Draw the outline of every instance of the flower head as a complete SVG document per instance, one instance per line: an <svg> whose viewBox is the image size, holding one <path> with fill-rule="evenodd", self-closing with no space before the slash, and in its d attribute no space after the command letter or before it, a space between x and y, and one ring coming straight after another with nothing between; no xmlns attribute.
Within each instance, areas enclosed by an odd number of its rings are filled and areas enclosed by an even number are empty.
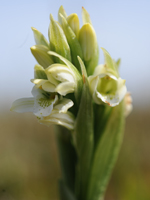
<svg viewBox="0 0 150 200"><path fill-rule="evenodd" d="M118 70L116 65L115 61L112 60L108 52L104 49L103 50L105 57L105 64L97 66L95 69L94 74L91 76L89 78L90 87L93 98L93 101L94 99L95 103L100 104L103 102L108 104L108 105L113 107L114 106L118 105L124 97L126 93L127 90L125 84L125 80L121 79L119 76Z"/></svg>
<svg viewBox="0 0 150 200"><path fill-rule="evenodd" d="M33 113L38 119L40 123L48 125L52 124L56 124L64 126L68 128L69 129L73 129L74 125L74 118L73 114L68 111L69 108L73 106L73 101L69 99L61 98L60 99L56 93L52 93L46 92L45 91L34 86L32 90L32 94L33 96L34 97L17 99L17 100L13 102L11 109L11 111L14 111L20 113L29 112L33 112Z"/></svg>

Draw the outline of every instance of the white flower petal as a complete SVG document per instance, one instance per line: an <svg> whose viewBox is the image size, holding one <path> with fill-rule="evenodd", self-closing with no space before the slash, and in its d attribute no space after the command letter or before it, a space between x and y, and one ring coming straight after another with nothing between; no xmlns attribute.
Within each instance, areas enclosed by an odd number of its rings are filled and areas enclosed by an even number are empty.
<svg viewBox="0 0 150 200"><path fill-rule="evenodd" d="M48 82L48 80L40 79L31 79L32 84L33 83L38 87L42 86L43 83Z"/></svg>
<svg viewBox="0 0 150 200"><path fill-rule="evenodd" d="M60 83L56 88L55 91L59 93L59 94L64 96L69 93L73 93L74 92L75 84L74 82L62 82L64 83Z"/></svg>
<svg viewBox="0 0 150 200"><path fill-rule="evenodd" d="M49 72L56 80L61 81L66 81L75 82L75 78L74 74L66 65L58 64L54 64L52 65L46 69L46 73L48 76Z"/></svg>
<svg viewBox="0 0 150 200"><path fill-rule="evenodd" d="M43 116L47 116L50 115L51 112L53 108L53 102L51 100L47 100L47 99L42 98L40 99L35 99L34 108L33 113L34 111L34 113L37 117L42 118Z"/></svg>
<svg viewBox="0 0 150 200"><path fill-rule="evenodd" d="M102 100L102 101L106 103L110 106L113 107L117 105L121 102L125 95L127 90L125 84L125 80L124 80L120 78L117 79L117 81L115 76L114 78L117 82L117 89L114 95L110 94L103 94L97 91L96 92L97 97Z"/></svg>
<svg viewBox="0 0 150 200"><path fill-rule="evenodd" d="M51 119L43 120L39 120L40 123L48 126L51 125L55 124L58 125L64 126L66 128L70 130L73 130L74 128L74 124L64 122L58 119L53 118Z"/></svg>
<svg viewBox="0 0 150 200"><path fill-rule="evenodd" d="M45 117L41 120L39 122L43 124L48 125L48 126L52 124L55 124L63 126L69 129L69 130L73 130L74 128L74 118L72 114L72 113L69 112L65 113L58 113L58 111L54 111L54 109L51 114L50 115L50 116Z"/></svg>
<svg viewBox="0 0 150 200"><path fill-rule="evenodd" d="M30 97L32 98L24 98L18 99L14 101L10 110L13 111L20 113L29 112L33 112L34 100L34 98Z"/></svg>
<svg viewBox="0 0 150 200"><path fill-rule="evenodd" d="M103 73L105 70L103 65L99 65L96 69L94 73L98 75L95 75L88 77L89 82L90 86L91 94L92 92L93 99L95 103L100 104L103 102L108 104L108 105L113 107L114 106L118 105L124 97L126 93L126 91L125 80L118 78L112 74L108 73ZM107 84L107 79L103 79L106 75L108 78L108 86ZM111 91L111 86L112 88L112 92L108 93L107 91ZM106 82L102 82L101 83L102 79ZM105 90L105 86L106 88L106 93Z"/></svg>
<svg viewBox="0 0 150 200"><path fill-rule="evenodd" d="M69 112L64 113L60 113L56 110L53 110L50 116L52 118L56 118L65 122L72 123L74 123L74 117L71 112L67 111Z"/></svg>
<svg viewBox="0 0 150 200"><path fill-rule="evenodd" d="M109 106L113 107L119 104L120 100L119 102L119 98L118 94L114 95L107 95L101 94L98 92L96 93L98 98L102 100L103 102L108 104Z"/></svg>
<svg viewBox="0 0 150 200"><path fill-rule="evenodd" d="M93 75L96 76L100 74L105 74L106 73L106 69L105 65L101 64L102 65L99 65L95 68L94 73Z"/></svg>
<svg viewBox="0 0 150 200"><path fill-rule="evenodd" d="M58 102L59 103L54 106L54 110L58 110L60 112L58 113L63 113L68 112L66 111L74 105L74 104L72 100L63 98L63 99Z"/></svg>
<svg viewBox="0 0 150 200"><path fill-rule="evenodd" d="M36 86L38 85L35 85L32 90L31 92L34 97L37 98L38 95L39 99L41 96L41 98L45 96L42 94L46 93L41 89Z"/></svg>
<svg viewBox="0 0 150 200"><path fill-rule="evenodd" d="M53 109L53 105L56 101L58 98L56 94L54 99L49 98L48 100L46 97L38 98L36 98L34 104L34 108L33 112L37 117L42 118L46 116L49 116Z"/></svg>
<svg viewBox="0 0 150 200"><path fill-rule="evenodd" d="M49 82L46 82L42 84L42 88L44 91L51 92L55 92L55 85L53 85L53 84Z"/></svg>
<svg viewBox="0 0 150 200"><path fill-rule="evenodd" d="M54 85L57 86L59 83L59 81L54 78L50 73L47 73L47 77L49 81L50 82Z"/></svg>

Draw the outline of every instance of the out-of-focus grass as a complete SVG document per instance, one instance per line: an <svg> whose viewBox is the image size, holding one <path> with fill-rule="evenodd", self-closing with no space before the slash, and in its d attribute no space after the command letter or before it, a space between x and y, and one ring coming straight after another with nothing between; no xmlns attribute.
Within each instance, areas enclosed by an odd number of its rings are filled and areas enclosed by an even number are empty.
<svg viewBox="0 0 150 200"><path fill-rule="evenodd" d="M55 141L55 135L53 131L53 127L49 128L43 125L40 125L32 114L19 114L12 112L4 112L0 114L0 200L54 200L58 199L57 180L61 177L57 152L57 149ZM150 154L150 112L134 111L127 119L125 135L119 158L116 165L109 185L107 191L106 200L150 200Z"/></svg>
<svg viewBox="0 0 150 200"><path fill-rule="evenodd" d="M60 172L55 141L55 137L52 127L49 128L43 125L41 125L37 122L36 117L31 114L19 114L12 112L1 114L0 119L0 200L41 200L58 199L57 185L57 181L60 176Z"/></svg>

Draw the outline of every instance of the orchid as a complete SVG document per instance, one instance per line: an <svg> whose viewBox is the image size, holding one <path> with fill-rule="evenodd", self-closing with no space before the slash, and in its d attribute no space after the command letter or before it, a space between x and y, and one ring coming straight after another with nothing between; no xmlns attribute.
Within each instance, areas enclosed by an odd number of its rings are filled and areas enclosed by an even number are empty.
<svg viewBox="0 0 150 200"><path fill-rule="evenodd" d="M28 112L32 112L38 119L39 123L46 125L60 125L56 132L62 172L62 180L59 182L60 200L103 200L109 179L119 151L123 136L124 122L126 117L132 109L132 101L131 97L127 92L126 81L120 77L119 70L120 60L116 61L112 59L109 53L103 48L105 64L98 64L99 56L99 49L97 41L97 37L89 13L82 7L82 16L83 26L80 28L79 16L74 12L68 16L62 5L58 12L58 22L53 17L51 13L50 18L50 23L48 31L48 41L40 31L32 27L35 41L36 44L31 47L31 52L38 63L34 68L34 78L30 79L34 85L32 91L33 97L19 99L13 102L11 110L19 113Z"/></svg>
<svg viewBox="0 0 150 200"><path fill-rule="evenodd" d="M55 93L50 93L46 92L41 89L40 89L35 86L34 86L32 90L32 93L33 97L28 98L24 98L18 99L12 103L11 111L14 111L20 113L29 112L33 112L33 113L38 119L40 123L48 125L52 124L56 124L61 125L68 128L69 129L73 129L74 125L74 119L73 114L71 114L68 110L69 108L73 106L73 102L71 100L67 99L59 99L57 94Z"/></svg>
<svg viewBox="0 0 150 200"><path fill-rule="evenodd" d="M100 65L96 67L93 75L89 77L89 81L92 95L93 96L93 100L98 104L102 104L102 102L107 103L108 105L113 107L117 105L121 102L125 95L127 91L125 84L125 80L121 79L119 76L117 68L114 61L113 61L108 52L104 49L103 49L105 56L105 64L101 65Z"/></svg>

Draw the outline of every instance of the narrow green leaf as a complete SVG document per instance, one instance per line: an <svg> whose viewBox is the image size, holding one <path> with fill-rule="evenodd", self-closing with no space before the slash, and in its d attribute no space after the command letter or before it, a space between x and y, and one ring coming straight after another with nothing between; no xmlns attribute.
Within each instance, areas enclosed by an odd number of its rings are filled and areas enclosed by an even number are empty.
<svg viewBox="0 0 150 200"><path fill-rule="evenodd" d="M60 200L77 200L75 196L70 190L67 186L63 181L59 181L59 188Z"/></svg>
<svg viewBox="0 0 150 200"><path fill-rule="evenodd" d="M52 15L50 15L50 19L51 21L49 30L50 44L50 49L55 52L59 54L64 57L70 61L71 61L71 57L70 48L67 41L66 37L62 28L59 23L54 20ZM55 58L56 63L61 61L57 58Z"/></svg>
<svg viewBox="0 0 150 200"><path fill-rule="evenodd" d="M87 184L90 168L93 150L93 144L94 140L93 135L94 137L93 128L93 108L92 99L91 95L89 91L89 86L87 78L85 71L86 71L83 63L81 59L79 57L80 64L81 64L83 80L83 88L82 93L79 110L77 115L75 127L75 135L76 147L78 158L77 174L76 189L77 197L80 199L85 199L85 198L87 191Z"/></svg>
<svg viewBox="0 0 150 200"><path fill-rule="evenodd" d="M108 119L104 129L102 135L99 140L96 148L94 154L94 158L93 156L91 171L89 177L89 182L87 193L87 200L97 200L97 199L101 200L104 198L104 194L113 168L119 152L123 137L124 121L124 103L123 101L117 106L112 108L112 111Z"/></svg>
<svg viewBox="0 0 150 200"><path fill-rule="evenodd" d="M66 19L61 15L62 21L62 26L68 41L68 43L70 47L71 51L72 63L76 66L79 71L80 71L80 66L78 61L77 56L80 56L82 60L83 55L82 54L82 50L79 42L75 34L69 25Z"/></svg>
<svg viewBox="0 0 150 200"><path fill-rule="evenodd" d="M57 141L59 157L62 175L63 182L65 183L72 192L74 191L75 181L75 170L77 157L76 154L74 147L72 143L72 136L70 131L63 127L59 126L55 126Z"/></svg>
<svg viewBox="0 0 150 200"><path fill-rule="evenodd" d="M104 128L105 129L111 113L113 108L109 106L104 104L103 106L103 104L99 105L100 104L94 104L94 149L96 149L98 142L99 144L100 138L104 132Z"/></svg>
<svg viewBox="0 0 150 200"><path fill-rule="evenodd" d="M92 26L92 24L89 13L87 11L83 6L82 9L82 18L83 24L90 23Z"/></svg>
<svg viewBox="0 0 150 200"><path fill-rule="evenodd" d="M67 18L67 15L63 6L61 5L58 12L58 21L61 25L62 23L62 17L61 19L60 14L64 16L63 17Z"/></svg>
<svg viewBox="0 0 150 200"><path fill-rule="evenodd" d="M69 61L65 58L58 54L52 51L49 51L48 54L58 57L61 61L67 65L70 69L71 70L74 72L76 78L76 82L77 84L75 88L75 97L78 104L80 101L82 89L83 82L82 84L82 78L79 72L75 66Z"/></svg>
<svg viewBox="0 0 150 200"><path fill-rule="evenodd" d="M47 76L43 67L39 65L35 65L34 70L34 78L37 79L47 79Z"/></svg>
<svg viewBox="0 0 150 200"><path fill-rule="evenodd" d="M46 68L52 64L54 63L52 57L47 53L49 50L46 46L42 45L35 45L30 48L33 55L37 61L42 67Z"/></svg>
<svg viewBox="0 0 150 200"><path fill-rule="evenodd" d="M48 49L49 47L49 43L48 42L42 33L37 30L36 28L32 27L31 28L34 34L34 38L37 45L43 45L47 47Z"/></svg>

